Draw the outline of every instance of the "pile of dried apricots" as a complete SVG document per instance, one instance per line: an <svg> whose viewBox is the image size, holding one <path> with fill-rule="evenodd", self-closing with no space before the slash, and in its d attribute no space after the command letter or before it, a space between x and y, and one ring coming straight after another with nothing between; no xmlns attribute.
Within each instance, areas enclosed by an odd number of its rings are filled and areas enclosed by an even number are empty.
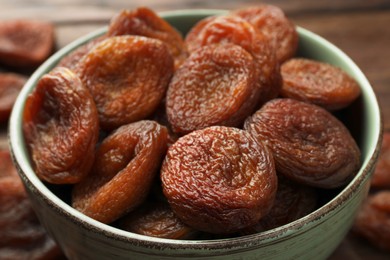
<svg viewBox="0 0 390 260"><path fill-rule="evenodd" d="M298 36L294 26L278 7L261 5L203 19L193 26L183 39L178 31L147 7L122 11L112 19L105 34L80 47L61 60L55 69L44 75L26 101L23 119L24 132L36 174L44 181L51 184L72 184L70 205L84 214L101 222L114 225L125 230L151 236L179 239L196 239L207 234L218 237L255 233L288 223L309 213L317 207L317 189L332 189L341 187L352 179L360 167L360 151L348 129L331 112L349 106L360 94L360 89L355 80L334 66L303 58L295 58L298 44Z"/></svg>
<svg viewBox="0 0 390 260"><path fill-rule="evenodd" d="M112 19L105 34L78 48L60 61L56 68L42 77L26 102L23 118L23 130L36 175L50 187L62 186L71 187L68 203L81 212L97 220L131 232L151 236L174 239L204 239L228 237L257 233L283 225L309 214L323 203L322 193L342 187L352 179L360 167L360 151L349 131L332 113L350 105L361 93L357 83L343 71L331 65L308 59L295 57L298 46L298 35L293 24L277 6L260 5L202 19L183 37L178 31L147 7L122 11ZM12 58L15 62L22 59Z"/></svg>

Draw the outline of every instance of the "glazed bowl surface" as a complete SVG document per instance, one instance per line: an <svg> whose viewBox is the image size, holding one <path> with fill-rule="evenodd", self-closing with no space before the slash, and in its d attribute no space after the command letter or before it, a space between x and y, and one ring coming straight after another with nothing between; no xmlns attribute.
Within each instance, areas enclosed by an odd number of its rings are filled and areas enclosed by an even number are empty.
<svg viewBox="0 0 390 260"><path fill-rule="evenodd" d="M349 184L330 196L329 200L314 212L292 223L261 233L234 238L211 240L174 240L149 237L128 232L103 224L88 217L74 209L57 195L57 192L40 181L34 172L23 137L22 126L22 117L25 100L43 74L48 72L67 54L79 46L103 34L108 28L102 28L71 43L53 55L33 74L21 92L13 109L9 127L9 142L15 163L21 176L38 217L51 235L53 236L69 259L325 259L331 254L343 239L350 227L362 201L368 193L370 178L375 166L379 151L382 135L382 126L379 106L373 90L363 73L349 57L334 45L314 33L298 27L299 39L298 55L332 64L341 68L357 80L362 90L361 95L351 106L343 111L339 116L347 126L356 140L362 152L362 165L357 175ZM179 11L159 13L162 17L184 34L199 20L210 15L222 14L227 11L217 10L183 10Z"/></svg>

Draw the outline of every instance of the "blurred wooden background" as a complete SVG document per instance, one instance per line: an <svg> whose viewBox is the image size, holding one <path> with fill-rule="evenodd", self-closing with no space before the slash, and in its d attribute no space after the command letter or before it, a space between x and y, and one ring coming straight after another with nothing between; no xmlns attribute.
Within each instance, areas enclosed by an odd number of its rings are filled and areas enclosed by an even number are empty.
<svg viewBox="0 0 390 260"><path fill-rule="evenodd" d="M22 0L0 0L0 20L7 20L21 18L47 20L52 22L56 25L57 48L62 47L78 37L107 24L111 17L120 10L125 8L130 9L143 5L159 11L186 9L234 9L240 7L255 5L263 2L277 5L282 8L293 22L322 36L337 45L353 59L366 75L374 88L382 108L385 130L390 130L390 0L330 0L326 1L296 0L277 0L261 1L227 0L223 1L197 0L141 0ZM376 250L361 240L350 235L330 259L390 259L390 255ZM6 126L2 125L0 129L0 147L6 147Z"/></svg>

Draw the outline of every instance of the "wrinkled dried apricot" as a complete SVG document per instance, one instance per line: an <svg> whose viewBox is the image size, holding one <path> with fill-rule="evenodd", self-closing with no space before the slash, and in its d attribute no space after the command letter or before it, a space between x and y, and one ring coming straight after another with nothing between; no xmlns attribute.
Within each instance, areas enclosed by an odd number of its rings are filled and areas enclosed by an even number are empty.
<svg viewBox="0 0 390 260"><path fill-rule="evenodd" d="M314 188L296 183L282 176L278 176L278 187L274 203L269 213L262 218L260 220L257 224L242 231L241 234L252 234L272 229L287 224L307 215L315 210L317 206L317 193Z"/></svg>
<svg viewBox="0 0 390 260"><path fill-rule="evenodd" d="M18 74L12 73L0 73L0 123L8 120L11 111L14 103L20 91L24 85L26 81L26 77Z"/></svg>
<svg viewBox="0 0 390 260"><path fill-rule="evenodd" d="M385 250L390 251L390 191L384 190L372 195L370 195L363 205L358 214L355 220L352 230L356 233L365 238L369 241L375 246L381 249Z"/></svg>
<svg viewBox="0 0 390 260"><path fill-rule="evenodd" d="M173 61L169 52L164 43L159 40L138 36L118 36L111 37L97 44L79 63L77 71L85 85L89 88L96 103L101 127L106 130L112 130L122 125L144 119L152 114L161 101L165 93L173 72Z"/></svg>
<svg viewBox="0 0 390 260"><path fill-rule="evenodd" d="M255 84L255 64L252 56L246 51L238 45L227 44L225 45L208 45L201 48L191 54L190 56L176 72L171 81L167 92L166 101L166 112L174 133L183 134L209 126L216 125L237 126L241 125L247 116L253 112L255 102L250 99L253 92L256 88Z"/></svg>
<svg viewBox="0 0 390 260"><path fill-rule="evenodd" d="M158 39L165 43L174 59L176 70L186 58L188 54L183 38L179 32L167 22L150 9L145 7L140 7L133 10L124 10L114 17L110 23L107 34L109 36L132 35L138 35Z"/></svg>
<svg viewBox="0 0 390 260"><path fill-rule="evenodd" d="M381 149L375 170L371 179L371 187L374 188L390 188L390 132L384 132L383 137Z"/></svg>
<svg viewBox="0 0 390 260"><path fill-rule="evenodd" d="M153 121L140 121L131 124L125 125L117 129L106 138L102 142L98 149L93 167L91 172L83 182L76 184L72 193L72 206L87 215L95 219L104 223L110 223L132 210L144 201L154 180L166 151L168 134L166 128Z"/></svg>
<svg viewBox="0 0 390 260"><path fill-rule="evenodd" d="M12 163L10 153L7 151L0 150L0 238L0 259L55 259L63 254L55 243L47 234L44 229L40 224L33 210L29 201L23 185Z"/></svg>
<svg viewBox="0 0 390 260"><path fill-rule="evenodd" d="M281 86L281 77L279 68L279 64L274 53L263 35L256 30L253 26L244 20L237 16L213 16L204 19L197 23L189 32L186 36L185 40L188 46L189 51L192 52L203 46L213 44L236 44L242 47L252 55L256 63L256 78L258 89L253 91L254 98L258 99L258 103L257 107L259 107L265 102L278 96Z"/></svg>
<svg viewBox="0 0 390 260"><path fill-rule="evenodd" d="M277 187L277 178L275 172L274 164L271 154L265 146L253 138L245 131L230 127L214 126L193 132L180 138L169 148L161 169L161 176L163 187L163 191L172 209L183 222L197 230L213 233L231 233L253 225L262 217L268 213L273 203Z"/></svg>
<svg viewBox="0 0 390 260"><path fill-rule="evenodd" d="M92 97L77 75L68 69L59 67L45 75L39 80L35 90L29 96L26 101L23 117L23 126L24 136L29 148L32 161L37 176L41 179L48 182L56 184L76 183L83 179L89 171L92 165L94 156L94 149L97 142L99 131L97 110Z"/></svg>
<svg viewBox="0 0 390 260"><path fill-rule="evenodd" d="M262 4L257 6L240 9L231 13L235 14L246 20L250 23L263 34L264 34L267 40L273 48L275 50L278 61L282 63L295 55L298 45L298 35L294 25L291 20L288 19L283 11L279 7L272 5Z"/></svg>
<svg viewBox="0 0 390 260"><path fill-rule="evenodd" d="M281 71L283 79L283 84L281 92L282 96L299 100L315 104L323 107L328 110L336 110L349 106L360 94L360 88L356 81L343 71L335 66L325 63L308 59L300 58L294 58L284 63L281 68Z"/></svg>
<svg viewBox="0 0 390 260"><path fill-rule="evenodd" d="M274 99L267 103L245 122L244 129L248 130L256 139L264 142L272 151L275 160L276 170L280 173L298 182L316 187L327 188L333 188L341 186L347 183L357 172L360 166L360 151L355 141L346 127L335 117L330 113L322 108L312 104L306 103L291 99Z"/></svg>
<svg viewBox="0 0 390 260"><path fill-rule="evenodd" d="M183 223L180 220L171 209L168 204L159 202L147 203L135 211L130 213L119 221L119 228L128 231L139 234L148 236L172 239L188 239L193 237L196 231Z"/></svg>
<svg viewBox="0 0 390 260"><path fill-rule="evenodd" d="M15 20L13 21L4 21L0 23L0 63L10 66L17 67L27 67L36 66L43 62L51 53L54 47L54 26L50 23L41 21L23 20Z"/></svg>

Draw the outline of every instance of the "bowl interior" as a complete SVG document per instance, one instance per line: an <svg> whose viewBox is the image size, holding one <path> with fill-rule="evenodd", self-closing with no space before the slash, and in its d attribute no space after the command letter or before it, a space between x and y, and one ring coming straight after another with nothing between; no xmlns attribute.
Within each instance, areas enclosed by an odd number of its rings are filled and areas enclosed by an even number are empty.
<svg viewBox="0 0 390 260"><path fill-rule="evenodd" d="M37 196L41 196L56 210L65 216L70 216L74 221L103 233L107 236L126 241L137 239L149 243L159 243L193 248L207 243L211 247L218 248L230 244L231 246L241 244L253 239L260 241L271 241L278 237L291 235L302 230L302 226L315 225L325 212L336 208L348 198L354 190L359 189L362 184L369 176L369 172L365 170L376 156L378 152L381 135L381 121L379 107L374 93L367 79L353 61L335 46L317 35L298 27L298 31L300 39L298 55L330 63L341 68L357 80L361 87L362 95L348 108L336 115L341 118L351 131L357 142L362 152L362 167L352 182L341 190L336 191L338 195L331 194L332 198L326 201L319 209L303 218L278 228L258 234L225 240L224 239L209 241L179 241L142 236L121 230L98 222L82 214L70 206L52 190L38 179L33 170L23 137L22 128L22 117L25 100L36 84L40 77L52 69L63 56L87 41L104 33L106 28L101 29L77 40L59 51L46 61L30 78L21 92L16 102L11 116L9 128L9 141L13 156L20 168L21 176L26 185ZM216 10L190 10L160 13L164 18L184 34L198 21L207 16L224 13L226 11Z"/></svg>

